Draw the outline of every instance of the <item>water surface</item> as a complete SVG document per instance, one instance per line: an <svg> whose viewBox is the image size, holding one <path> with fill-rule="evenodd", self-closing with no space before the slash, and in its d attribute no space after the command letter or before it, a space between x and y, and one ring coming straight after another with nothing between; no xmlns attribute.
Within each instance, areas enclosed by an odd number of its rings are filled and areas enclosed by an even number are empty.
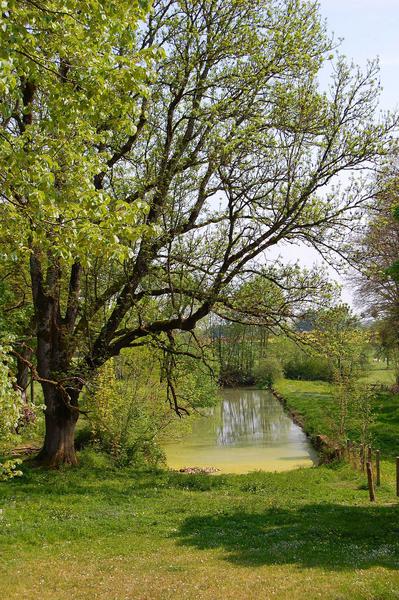
<svg viewBox="0 0 399 600"><path fill-rule="evenodd" d="M255 470L276 471L284 471L299 467L312 466L317 460L317 455L310 445L304 433L284 411L277 399L268 390L238 389L223 390L221 402L209 411L209 415L200 418L194 423L192 432L179 441L164 445L168 466L175 469L186 467L215 467L226 473L244 473Z"/></svg>

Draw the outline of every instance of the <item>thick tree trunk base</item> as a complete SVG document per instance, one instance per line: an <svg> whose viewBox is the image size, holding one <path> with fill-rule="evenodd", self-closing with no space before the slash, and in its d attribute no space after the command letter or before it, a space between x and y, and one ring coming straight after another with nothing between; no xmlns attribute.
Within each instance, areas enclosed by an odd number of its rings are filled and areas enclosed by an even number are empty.
<svg viewBox="0 0 399 600"><path fill-rule="evenodd" d="M70 415L67 420L55 422L46 415L46 433L43 447L35 459L36 464L52 468L57 468L63 465L77 465L78 463L74 445L74 437L76 422L77 419Z"/></svg>
<svg viewBox="0 0 399 600"><path fill-rule="evenodd" d="M41 466L49 468L58 468L65 465L74 466L78 465L78 460L74 448L72 451L63 449L59 449L55 454L49 454L44 447L43 447L33 461L37 466Z"/></svg>

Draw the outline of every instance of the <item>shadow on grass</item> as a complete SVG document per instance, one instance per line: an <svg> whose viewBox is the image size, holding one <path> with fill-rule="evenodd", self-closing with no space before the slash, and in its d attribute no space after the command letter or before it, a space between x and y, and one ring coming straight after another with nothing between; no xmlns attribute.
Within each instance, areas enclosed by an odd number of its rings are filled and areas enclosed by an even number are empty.
<svg viewBox="0 0 399 600"><path fill-rule="evenodd" d="M229 476L212 476L201 474L184 474L172 471L149 469L139 470L135 469L111 468L104 469L98 468L83 469L79 467L69 467L57 470L50 470L38 468L25 464L22 477L9 482L0 489L0 496L8 497L18 491L23 494L28 494L32 497L42 497L44 493L52 496L79 495L84 496L88 494L105 495L127 499L130 493L156 495L160 489L173 489L199 491L209 491L222 488L229 484Z"/></svg>
<svg viewBox="0 0 399 600"><path fill-rule="evenodd" d="M279 564L292 564L301 567L317 567L333 570L340 570L381 566L392 569L399 569L399 507L355 507L332 504L311 504L293 510L271 509L261 513L236 512L205 516L191 517L184 521L178 533L180 544L201 549L221 549L225 551L225 560L238 565L252 566Z"/></svg>

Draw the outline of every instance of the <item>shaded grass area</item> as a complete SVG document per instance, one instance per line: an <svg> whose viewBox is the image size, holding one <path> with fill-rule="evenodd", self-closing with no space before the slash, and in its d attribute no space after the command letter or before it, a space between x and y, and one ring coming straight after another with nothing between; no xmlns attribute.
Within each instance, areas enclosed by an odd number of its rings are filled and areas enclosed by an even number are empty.
<svg viewBox="0 0 399 600"><path fill-rule="evenodd" d="M14 599L124 599L193 598L197 599L306 598L390 599L399 597L399 508L395 500L393 466L384 462L384 480L375 506L369 504L364 476L343 465L337 465L279 473L256 473L245 475L185 475L166 471L150 472L112 469L102 457L85 450L79 468L54 472L27 470L23 478L0 485L0 597Z"/></svg>
<svg viewBox="0 0 399 600"><path fill-rule="evenodd" d="M298 564L304 567L320 567L333 571L360 568L368 568L378 565L396 569L398 565L398 539L399 527L391 527L397 515L397 507L354 507L325 503L315 503L292 509L273 508L257 513L241 511L217 515L209 515L189 518L184 522L181 532L184 544L202 549L207 548L220 547L228 552L228 561L249 566L268 564ZM385 541L381 545L381 535Z"/></svg>
<svg viewBox="0 0 399 600"><path fill-rule="evenodd" d="M285 380L277 381L274 387L286 399L288 408L300 417L307 434L311 436L322 434L334 439L337 431L338 413L338 406L333 396L333 385L325 382L313 381ZM399 395L384 391L377 391L373 403L374 420L370 428L374 448L379 448L385 457L394 457L399 455ZM380 370L376 369L368 374L366 383L380 383ZM348 435L354 441L358 441L356 432L349 430ZM387 378L393 376L391 372L387 372Z"/></svg>

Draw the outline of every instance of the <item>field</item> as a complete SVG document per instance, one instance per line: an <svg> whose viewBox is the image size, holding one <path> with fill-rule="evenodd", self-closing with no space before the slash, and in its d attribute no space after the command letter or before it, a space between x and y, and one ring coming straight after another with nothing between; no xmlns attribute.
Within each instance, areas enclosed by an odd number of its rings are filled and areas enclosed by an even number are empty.
<svg viewBox="0 0 399 600"><path fill-rule="evenodd" d="M185 475L167 472L139 472L113 469L100 457L84 451L79 468L56 472L26 471L24 477L0 486L1 523L1 546L0 586L1 596L10 600L65 599L83 600L95 598L107 600L136 599L183 599L317 598L384 599L399 598L399 542L398 529L399 507L394 496L393 465L383 463L384 477L376 505L370 505L363 476L342 465L275 474L260 473L238 476L213 476Z"/></svg>

